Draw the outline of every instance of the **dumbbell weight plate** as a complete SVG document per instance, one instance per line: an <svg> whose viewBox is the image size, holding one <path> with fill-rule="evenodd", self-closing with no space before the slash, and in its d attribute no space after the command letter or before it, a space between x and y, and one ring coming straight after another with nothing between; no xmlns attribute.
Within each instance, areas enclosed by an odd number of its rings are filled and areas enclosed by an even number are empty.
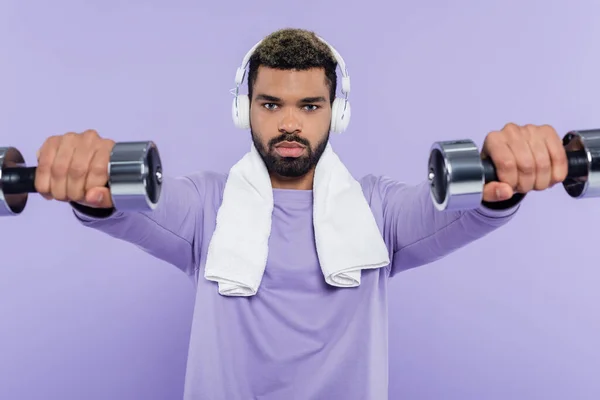
<svg viewBox="0 0 600 400"><path fill-rule="evenodd" d="M455 210L472 209L481 204L483 194L484 178L484 171L478 148L472 140L454 140L434 143L430 150L430 155L428 165L428 174L431 198L437 210Z"/></svg>
<svg viewBox="0 0 600 400"><path fill-rule="evenodd" d="M3 183L2 172L6 168L21 167L25 167L25 163L24 158L18 149L14 147L0 147L0 216L10 216L20 214L25 208L28 198L28 193L5 194L2 189Z"/></svg>
<svg viewBox="0 0 600 400"><path fill-rule="evenodd" d="M587 170L585 176L576 176L581 174L569 174L574 177L567 177L563 182L563 186L569 196L576 198L588 198L600 196L600 129L569 131L563 138L563 144L567 152L581 152L586 161L585 166Z"/></svg>
<svg viewBox="0 0 600 400"><path fill-rule="evenodd" d="M148 142L124 142L116 143L111 154L109 166L109 185L114 207L120 211L132 210L137 211L152 210L156 208L160 197L162 185L162 168L159 153L155 143Z"/></svg>

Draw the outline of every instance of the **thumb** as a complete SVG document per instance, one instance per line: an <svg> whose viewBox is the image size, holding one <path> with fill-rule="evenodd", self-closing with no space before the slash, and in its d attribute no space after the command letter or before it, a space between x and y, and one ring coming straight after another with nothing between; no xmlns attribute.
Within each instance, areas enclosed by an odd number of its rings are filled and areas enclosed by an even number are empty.
<svg viewBox="0 0 600 400"><path fill-rule="evenodd" d="M504 201L510 199L514 194L514 192L510 185L500 182L490 182L484 186L483 193L483 201L490 202L495 202Z"/></svg>
<svg viewBox="0 0 600 400"><path fill-rule="evenodd" d="M85 197L85 202L81 202L81 204L89 207L100 208L112 208L113 204L110 192L108 188L104 187L97 187L91 189L86 192Z"/></svg>

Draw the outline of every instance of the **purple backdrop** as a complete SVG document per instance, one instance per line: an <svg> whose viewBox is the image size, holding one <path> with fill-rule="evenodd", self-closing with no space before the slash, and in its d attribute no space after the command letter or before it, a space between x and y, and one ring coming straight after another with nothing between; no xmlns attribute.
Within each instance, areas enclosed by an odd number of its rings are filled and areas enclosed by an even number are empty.
<svg viewBox="0 0 600 400"><path fill-rule="evenodd" d="M600 88L598 46L600 5L593 1L376 1L357 3L330 1L321 3L260 1L236 2L170 1L4 1L0 3L0 108L0 145L17 145L30 163L35 164L35 151L49 135L92 128L117 140L156 140L168 174L182 174L198 169L226 170L247 151L249 135L234 128L229 114L235 69L250 46L274 29L290 26L314 29L335 45L346 59L352 78L353 123L346 134L333 138L335 148L354 174L383 173L413 183L425 178L428 149L433 141L469 137L480 143L488 131L501 128L506 122L553 124L561 134L570 129L600 128L597 94ZM514 223L441 261L400 275L393 284L394 293L390 300L391 399L599 399L600 333L596 223L600 223L599 200L573 201L558 187L548 192L530 195ZM14 400L87 400L174 399L181 398L194 292L184 274L128 245L78 225L67 205L32 196L27 210L20 217L1 220L0 311L0 398Z"/></svg>

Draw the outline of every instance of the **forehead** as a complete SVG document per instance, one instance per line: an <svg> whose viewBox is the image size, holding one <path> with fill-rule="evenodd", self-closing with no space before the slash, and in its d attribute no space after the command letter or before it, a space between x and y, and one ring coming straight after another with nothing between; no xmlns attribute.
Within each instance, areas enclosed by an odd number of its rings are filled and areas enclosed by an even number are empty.
<svg viewBox="0 0 600 400"><path fill-rule="evenodd" d="M326 78L324 70L319 68L315 68L306 70L283 70L270 68L262 66L258 70L257 77L254 86L255 93L259 93L271 95L279 97L295 97L328 96L328 87L326 83Z"/></svg>

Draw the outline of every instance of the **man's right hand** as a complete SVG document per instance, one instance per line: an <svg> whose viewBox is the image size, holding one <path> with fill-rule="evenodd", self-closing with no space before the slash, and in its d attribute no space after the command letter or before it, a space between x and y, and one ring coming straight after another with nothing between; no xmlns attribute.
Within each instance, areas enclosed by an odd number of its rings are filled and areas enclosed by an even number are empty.
<svg viewBox="0 0 600 400"><path fill-rule="evenodd" d="M35 181L35 188L44 198L67 202L69 201L96 208L112 208L113 204L109 190L106 186L108 179L108 168L112 149L115 144L113 140L101 138L95 130L88 130L82 133L68 133L48 138L37 153L38 163Z"/></svg>

